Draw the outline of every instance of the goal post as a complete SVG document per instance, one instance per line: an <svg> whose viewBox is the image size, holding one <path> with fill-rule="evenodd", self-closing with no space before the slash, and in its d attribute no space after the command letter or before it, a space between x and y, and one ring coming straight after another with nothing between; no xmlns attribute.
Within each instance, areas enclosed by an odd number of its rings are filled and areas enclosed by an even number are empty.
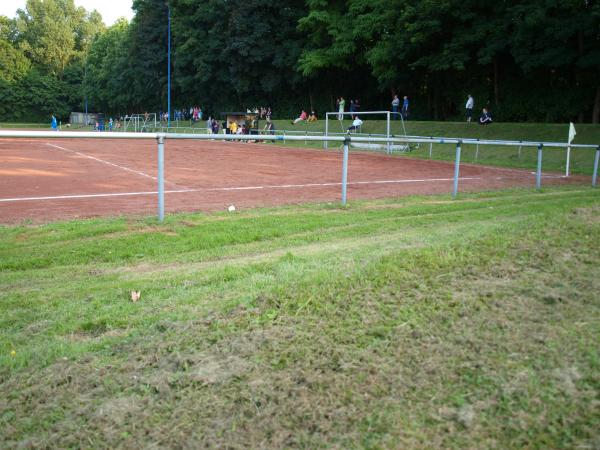
<svg viewBox="0 0 600 450"><path fill-rule="evenodd" d="M123 130L129 132L146 132L155 131L159 126L156 113L147 113L143 114L138 114L126 115L124 119Z"/></svg>
<svg viewBox="0 0 600 450"><path fill-rule="evenodd" d="M348 134L354 118L359 117L364 123L356 129L351 131L353 135L364 137L391 138L398 135L403 136L407 135L403 118L401 114L388 111L357 111L351 112L347 111L343 112L325 112L325 137L332 136L338 136ZM388 154L394 150L407 151L406 146L397 144L392 145L389 141L385 145L380 142L374 144L362 143L357 147L365 149L385 149ZM401 127L394 126L396 121L400 121ZM328 141L324 141L324 148L328 149Z"/></svg>

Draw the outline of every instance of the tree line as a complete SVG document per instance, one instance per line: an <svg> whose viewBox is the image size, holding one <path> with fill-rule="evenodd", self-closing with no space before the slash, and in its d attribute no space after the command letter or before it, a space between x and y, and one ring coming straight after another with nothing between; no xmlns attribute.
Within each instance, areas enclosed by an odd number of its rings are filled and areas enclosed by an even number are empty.
<svg viewBox="0 0 600 450"><path fill-rule="evenodd" d="M600 117L600 2L589 0L533 0L485 2L466 0L133 0L134 17L130 23L123 19L106 28L99 14L75 6L72 0L29 0L14 18L0 16L0 120L41 120L53 113L65 119L71 110L83 110L86 99L90 110L115 114L167 110L167 44L169 11L172 25L172 109L200 105L209 112L271 106L274 117L293 117L301 109L333 111L336 98L359 99L363 109L389 109L393 94L411 98L411 118L445 120L460 119L468 93L474 96L477 109L488 107L499 121L571 121L599 123Z"/></svg>

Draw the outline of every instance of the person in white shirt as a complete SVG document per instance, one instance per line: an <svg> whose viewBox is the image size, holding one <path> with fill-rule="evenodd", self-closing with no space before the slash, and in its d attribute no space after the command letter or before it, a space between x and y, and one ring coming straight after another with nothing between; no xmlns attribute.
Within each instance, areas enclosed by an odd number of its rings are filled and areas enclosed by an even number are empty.
<svg viewBox="0 0 600 450"><path fill-rule="evenodd" d="M352 125L348 128L348 132L352 131L356 131L363 123L363 121L358 118L360 117L356 116L352 123Z"/></svg>
<svg viewBox="0 0 600 450"><path fill-rule="evenodd" d="M467 119L467 122L471 122L473 109L474 107L474 101L473 97L469 94L468 99L465 106L466 110L465 115Z"/></svg>
<svg viewBox="0 0 600 450"><path fill-rule="evenodd" d="M392 120L399 120L398 113L400 102L398 95L394 95L394 97L391 104L392 104Z"/></svg>

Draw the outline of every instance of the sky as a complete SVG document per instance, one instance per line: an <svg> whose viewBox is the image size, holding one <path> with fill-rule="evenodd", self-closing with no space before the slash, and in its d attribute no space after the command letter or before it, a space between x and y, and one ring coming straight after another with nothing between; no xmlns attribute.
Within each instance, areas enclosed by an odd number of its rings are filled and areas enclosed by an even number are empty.
<svg viewBox="0 0 600 450"><path fill-rule="evenodd" d="M106 25L111 25L120 17L124 17L131 21L134 12L131 10L132 0L74 0L75 6L81 6L90 11L96 9L102 16L103 20ZM16 16L16 10L25 8L26 0L0 0L0 15L4 15L12 18Z"/></svg>

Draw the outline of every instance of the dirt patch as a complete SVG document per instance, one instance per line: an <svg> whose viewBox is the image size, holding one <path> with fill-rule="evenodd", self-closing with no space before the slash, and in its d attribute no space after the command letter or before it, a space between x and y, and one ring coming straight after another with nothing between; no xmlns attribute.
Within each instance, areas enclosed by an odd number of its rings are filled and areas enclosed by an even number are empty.
<svg viewBox="0 0 600 450"><path fill-rule="evenodd" d="M94 418L111 422L115 425L119 426L133 417L139 415L142 409L142 405L140 404L139 400L133 397L121 397L109 399L98 406L94 414Z"/></svg>
<svg viewBox="0 0 600 450"><path fill-rule="evenodd" d="M600 207L596 206L586 208L578 208L574 209L573 214L578 218L586 223L594 225L600 224Z"/></svg>

